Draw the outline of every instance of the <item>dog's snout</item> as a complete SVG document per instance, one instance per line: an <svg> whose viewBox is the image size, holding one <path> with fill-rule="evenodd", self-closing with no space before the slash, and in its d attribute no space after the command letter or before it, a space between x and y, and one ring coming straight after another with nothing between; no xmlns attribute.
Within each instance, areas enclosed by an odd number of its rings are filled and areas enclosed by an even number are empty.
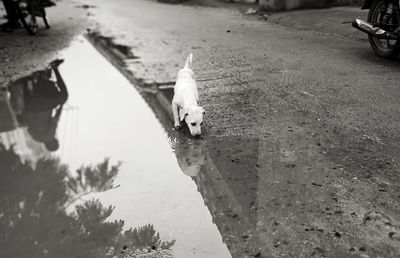
<svg viewBox="0 0 400 258"><path fill-rule="evenodd" d="M190 132L193 137L197 137L196 138L201 136L201 127L197 126L195 127L189 126Z"/></svg>

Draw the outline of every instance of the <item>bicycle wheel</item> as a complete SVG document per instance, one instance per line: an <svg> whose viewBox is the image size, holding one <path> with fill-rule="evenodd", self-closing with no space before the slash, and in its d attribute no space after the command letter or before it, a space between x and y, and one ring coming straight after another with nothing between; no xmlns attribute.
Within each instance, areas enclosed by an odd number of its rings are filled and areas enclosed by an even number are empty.
<svg viewBox="0 0 400 258"><path fill-rule="evenodd" d="M36 16L32 14L34 13L31 6L25 1L19 1L17 5L17 10L19 18L23 26L28 33L32 35L35 35L38 29L38 25L36 17Z"/></svg>

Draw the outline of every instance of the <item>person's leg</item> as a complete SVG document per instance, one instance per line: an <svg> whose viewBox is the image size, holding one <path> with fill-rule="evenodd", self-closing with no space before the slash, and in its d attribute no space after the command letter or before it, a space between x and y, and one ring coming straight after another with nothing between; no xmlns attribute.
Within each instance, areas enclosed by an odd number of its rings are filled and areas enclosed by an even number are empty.
<svg viewBox="0 0 400 258"><path fill-rule="evenodd" d="M12 0L2 0L4 7L6 11L7 19L8 19L7 23L2 25L1 27L9 27L14 28L18 27L19 23L18 20L17 11Z"/></svg>
<svg viewBox="0 0 400 258"><path fill-rule="evenodd" d="M68 98L68 91L64 81L60 73L57 68L54 68L54 71L56 75L57 80L57 84L60 90L60 94L62 102L65 103Z"/></svg>
<svg viewBox="0 0 400 258"><path fill-rule="evenodd" d="M68 91L64 81L57 67L65 61L62 59L56 59L50 63L50 66L54 72L56 77L56 81L59 89L59 98L60 104L63 104L67 101L68 97Z"/></svg>
<svg viewBox="0 0 400 258"><path fill-rule="evenodd" d="M8 2L10 1L6 0L2 0L4 8L6 12L6 15L3 17L7 17L7 22L2 24L0 24L0 28L2 28L9 25L9 20L8 22L10 7Z"/></svg>

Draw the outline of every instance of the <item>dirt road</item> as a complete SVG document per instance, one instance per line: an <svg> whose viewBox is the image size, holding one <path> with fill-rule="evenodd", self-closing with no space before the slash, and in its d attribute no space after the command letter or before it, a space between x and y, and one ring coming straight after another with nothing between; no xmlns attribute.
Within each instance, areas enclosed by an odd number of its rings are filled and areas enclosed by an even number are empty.
<svg viewBox="0 0 400 258"><path fill-rule="evenodd" d="M85 2L89 8L92 35L100 35L100 47L114 64L132 79L155 113L172 142L178 164L184 173L192 177L231 256L242 257L398 257L400 253L400 162L399 128L400 117L399 62L380 59L374 56L367 43L345 36L277 25L246 16L233 9L161 4L154 1L97 0ZM168 114L168 103L176 73L190 51L194 53L194 70L197 75L201 103L206 110L203 141L189 142L187 134L172 131L172 122ZM179 246L179 239L175 246L187 257L194 254L190 246ZM157 94L162 94L167 109L157 107L152 101L159 99Z"/></svg>

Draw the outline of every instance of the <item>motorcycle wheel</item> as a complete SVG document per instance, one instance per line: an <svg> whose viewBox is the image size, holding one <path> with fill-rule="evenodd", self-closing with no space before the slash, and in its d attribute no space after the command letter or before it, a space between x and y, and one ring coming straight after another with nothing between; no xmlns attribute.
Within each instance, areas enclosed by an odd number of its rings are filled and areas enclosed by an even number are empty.
<svg viewBox="0 0 400 258"><path fill-rule="evenodd" d="M380 39L372 36L368 35L370 45L377 56L385 58L393 58L398 55L400 51L400 47L399 40ZM368 21L375 26L381 24L383 16L386 11L385 6L385 0L376 0L372 5L369 11L368 16ZM394 24L398 22L395 17L391 17L389 21Z"/></svg>
<svg viewBox="0 0 400 258"><path fill-rule="evenodd" d="M33 12L29 10L29 6L26 1L19 1L17 8L19 18L23 26L28 33L32 35L35 35L38 29L38 24L35 15L32 14Z"/></svg>

